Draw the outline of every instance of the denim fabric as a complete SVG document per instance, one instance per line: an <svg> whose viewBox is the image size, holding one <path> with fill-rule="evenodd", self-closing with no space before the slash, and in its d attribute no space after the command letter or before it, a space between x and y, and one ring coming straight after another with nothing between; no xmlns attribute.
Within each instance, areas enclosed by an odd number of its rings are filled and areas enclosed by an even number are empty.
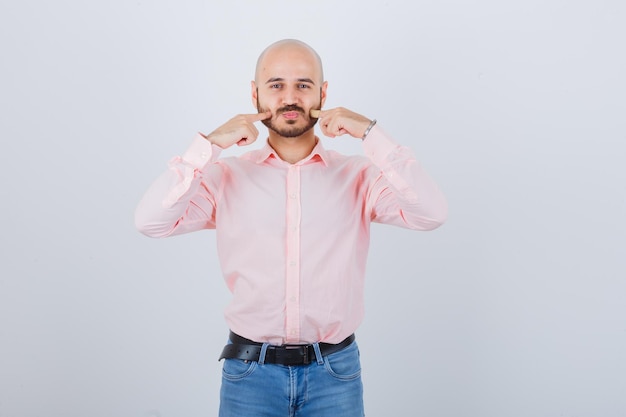
<svg viewBox="0 0 626 417"><path fill-rule="evenodd" d="M220 409L219 417L363 417L363 390L358 345L354 342L346 348L304 366L288 366L263 363L263 358L256 362L225 358L223 366Z"/></svg>

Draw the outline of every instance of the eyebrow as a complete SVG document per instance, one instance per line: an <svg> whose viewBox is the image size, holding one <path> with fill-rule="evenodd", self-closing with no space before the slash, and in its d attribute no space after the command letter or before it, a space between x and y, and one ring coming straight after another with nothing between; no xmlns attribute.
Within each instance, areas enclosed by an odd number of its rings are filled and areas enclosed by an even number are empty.
<svg viewBox="0 0 626 417"><path fill-rule="evenodd" d="M277 77L273 77L266 81L266 84L277 82L283 82L286 80L283 78ZM295 81L300 82L304 82L309 83L315 85L315 83L312 79L308 78L299 78Z"/></svg>

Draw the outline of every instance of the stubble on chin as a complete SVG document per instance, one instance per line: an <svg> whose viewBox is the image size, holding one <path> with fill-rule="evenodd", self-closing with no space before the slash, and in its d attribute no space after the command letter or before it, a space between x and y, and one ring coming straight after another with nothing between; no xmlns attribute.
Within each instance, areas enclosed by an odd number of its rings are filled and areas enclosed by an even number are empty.
<svg viewBox="0 0 626 417"><path fill-rule="evenodd" d="M297 137L302 135L314 127L318 119L314 119L305 113L307 112L301 112L305 118L307 124L303 126L294 126L298 122L295 120L287 120L285 124L293 126L278 127L274 121L274 113L272 113L272 117L261 121L269 129L283 137L290 138ZM265 109L258 105L258 112L261 113L268 111L270 109Z"/></svg>

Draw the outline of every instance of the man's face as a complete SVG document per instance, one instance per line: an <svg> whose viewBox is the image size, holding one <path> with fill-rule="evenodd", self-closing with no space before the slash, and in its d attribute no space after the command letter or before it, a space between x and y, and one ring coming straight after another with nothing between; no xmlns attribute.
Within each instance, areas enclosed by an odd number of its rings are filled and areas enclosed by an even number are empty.
<svg viewBox="0 0 626 417"><path fill-rule="evenodd" d="M310 109L320 109L325 99L326 84L321 81L321 69L317 60L305 49L291 48L268 52L262 61L257 74L257 80L253 83L253 99L259 112L271 111L272 117L262 121L267 127L282 137L297 137L312 129L318 120L310 117Z"/></svg>
<svg viewBox="0 0 626 417"><path fill-rule="evenodd" d="M321 90L320 97L317 104L314 105L307 110L298 104L287 104L275 110L269 107L265 107L260 103L260 99L257 92L257 108L259 113L272 110L272 117L267 119L261 121L267 128L272 130L281 136L286 137L296 137L300 136L307 131L313 128L318 119L310 117L310 109L321 109Z"/></svg>

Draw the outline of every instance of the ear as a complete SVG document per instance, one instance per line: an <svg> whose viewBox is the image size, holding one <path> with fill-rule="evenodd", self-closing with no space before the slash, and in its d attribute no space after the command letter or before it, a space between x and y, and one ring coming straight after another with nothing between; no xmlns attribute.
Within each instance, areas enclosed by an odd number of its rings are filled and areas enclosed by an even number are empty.
<svg viewBox="0 0 626 417"><path fill-rule="evenodd" d="M255 81L251 81L251 96L253 107L257 109L258 112L257 102L258 96L258 89L256 85Z"/></svg>
<svg viewBox="0 0 626 417"><path fill-rule="evenodd" d="M320 92L321 102L321 106L320 106L322 109L326 100L327 93L326 92L328 86L328 82L326 81L324 81L321 88L321 94Z"/></svg>

